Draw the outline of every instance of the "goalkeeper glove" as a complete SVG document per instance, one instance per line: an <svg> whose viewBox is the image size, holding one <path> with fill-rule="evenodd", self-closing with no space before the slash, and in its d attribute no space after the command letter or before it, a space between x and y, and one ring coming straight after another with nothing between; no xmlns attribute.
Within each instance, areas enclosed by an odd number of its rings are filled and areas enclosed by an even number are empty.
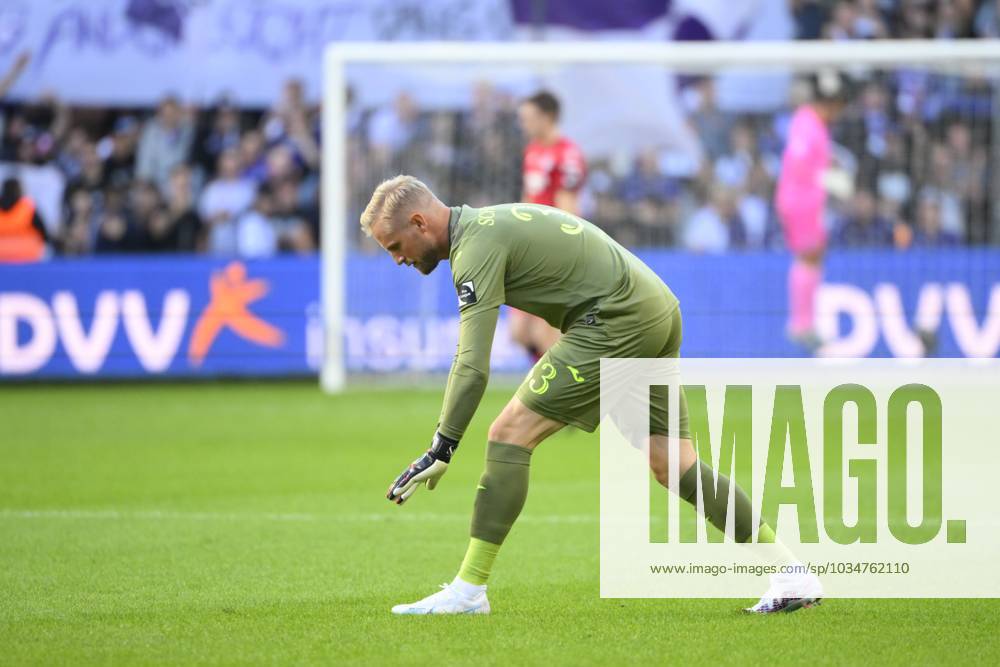
<svg viewBox="0 0 1000 667"><path fill-rule="evenodd" d="M853 175L847 170L840 168L828 168L822 172L820 179L822 187L831 195L836 198L842 200L847 200L854 194L854 186Z"/></svg>
<svg viewBox="0 0 1000 667"><path fill-rule="evenodd" d="M386 498L399 505L403 503L410 497L420 484L426 483L428 489L433 490L447 469L453 454L459 442L436 432L431 446L424 455L414 461L400 474L390 486Z"/></svg>

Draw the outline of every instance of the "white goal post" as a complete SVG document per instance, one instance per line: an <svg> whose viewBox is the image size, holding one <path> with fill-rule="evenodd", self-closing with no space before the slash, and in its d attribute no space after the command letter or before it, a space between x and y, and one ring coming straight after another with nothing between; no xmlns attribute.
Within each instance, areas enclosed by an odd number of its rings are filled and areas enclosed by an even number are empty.
<svg viewBox="0 0 1000 667"><path fill-rule="evenodd" d="M324 347L320 377L323 391L338 392L346 388L347 378L344 344L346 309L346 270L348 227L358 222L348 219L347 165L348 69L351 65L443 65L536 66L540 69L577 64L624 65L655 65L686 72L704 73L724 69L752 70L756 68L801 72L823 67L855 68L901 66L1000 66L1000 41L889 40L872 42L654 42L436 43L339 43L328 45L324 55L321 202L322 206L321 289Z"/></svg>

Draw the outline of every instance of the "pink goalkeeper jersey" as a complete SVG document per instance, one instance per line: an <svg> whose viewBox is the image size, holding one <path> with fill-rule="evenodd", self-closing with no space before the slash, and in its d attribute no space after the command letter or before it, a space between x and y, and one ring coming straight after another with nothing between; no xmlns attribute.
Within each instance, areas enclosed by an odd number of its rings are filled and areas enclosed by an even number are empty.
<svg viewBox="0 0 1000 667"><path fill-rule="evenodd" d="M788 247L794 252L811 250L826 242L826 231L822 221L826 200L826 192L822 184L822 175L829 165L830 153L830 136L826 125L811 106L805 104L794 113L789 127L787 143L783 154L781 170L776 193L776 208L783 227Z"/></svg>

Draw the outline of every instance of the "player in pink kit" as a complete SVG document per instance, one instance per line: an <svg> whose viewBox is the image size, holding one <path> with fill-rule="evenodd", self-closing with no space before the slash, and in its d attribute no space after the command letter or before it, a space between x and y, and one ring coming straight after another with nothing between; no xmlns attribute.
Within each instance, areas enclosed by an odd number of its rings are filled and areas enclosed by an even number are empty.
<svg viewBox="0 0 1000 667"><path fill-rule="evenodd" d="M578 194L585 178L586 168L582 153L575 143L561 134L559 126L560 103L550 92L542 91L524 100L518 110L519 122L528 142L524 152L522 201L556 207L579 216ZM560 333L542 319L515 309L510 310L510 328L513 339L527 350L536 361L559 339Z"/></svg>
<svg viewBox="0 0 1000 667"><path fill-rule="evenodd" d="M829 127L842 113L847 101L847 82L839 72L829 70L818 73L813 80L814 98L795 112L790 125L776 193L776 208L784 233L787 246L794 256L788 278L790 314L788 333L792 340L814 352L822 345L815 331L815 299L822 277L827 234L823 219L828 192L845 198L851 189L850 177L844 171L830 168L831 140Z"/></svg>

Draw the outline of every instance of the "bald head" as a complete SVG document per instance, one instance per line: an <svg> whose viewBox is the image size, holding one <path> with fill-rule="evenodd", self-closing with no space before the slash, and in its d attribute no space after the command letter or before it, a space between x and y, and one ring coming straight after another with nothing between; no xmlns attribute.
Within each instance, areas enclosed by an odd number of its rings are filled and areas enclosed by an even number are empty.
<svg viewBox="0 0 1000 667"><path fill-rule="evenodd" d="M375 239L393 258L396 263L413 266L425 274L432 272L441 259L447 258L450 248L449 226L450 209L442 203L424 183L412 176L400 175L383 182L376 188L360 220L361 227L367 235Z"/></svg>

